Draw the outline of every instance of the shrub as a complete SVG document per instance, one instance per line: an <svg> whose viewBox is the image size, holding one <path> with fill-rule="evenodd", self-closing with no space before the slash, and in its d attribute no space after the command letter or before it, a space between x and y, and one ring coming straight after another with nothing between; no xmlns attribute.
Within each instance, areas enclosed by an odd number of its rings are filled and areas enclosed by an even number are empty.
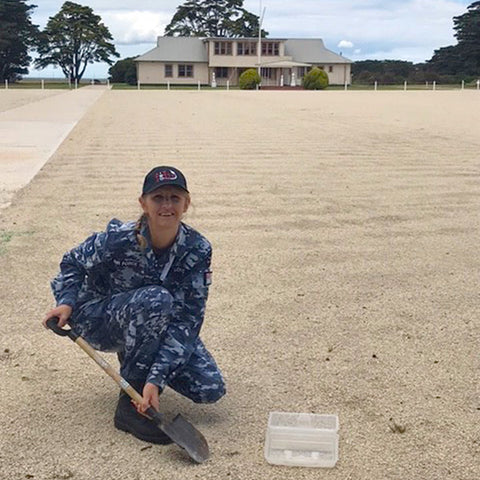
<svg viewBox="0 0 480 480"><path fill-rule="evenodd" d="M261 80L260 76L256 70L252 68L245 71L240 75L239 80L239 85L240 89L254 89L260 84Z"/></svg>
<svg viewBox="0 0 480 480"><path fill-rule="evenodd" d="M327 73L318 67L313 67L303 78L303 88L310 90L322 90L328 87L329 81Z"/></svg>

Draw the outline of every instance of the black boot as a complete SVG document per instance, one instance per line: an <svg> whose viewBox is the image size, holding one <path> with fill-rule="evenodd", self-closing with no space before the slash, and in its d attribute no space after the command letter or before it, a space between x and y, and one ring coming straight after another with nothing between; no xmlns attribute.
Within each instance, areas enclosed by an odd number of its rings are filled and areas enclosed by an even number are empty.
<svg viewBox="0 0 480 480"><path fill-rule="evenodd" d="M152 443L165 445L173 443L171 439L157 427L155 423L139 413L138 413L129 396L122 390L120 394L114 418L114 424L117 429L127 432L144 441ZM129 382L141 395L143 389L143 383L137 382Z"/></svg>

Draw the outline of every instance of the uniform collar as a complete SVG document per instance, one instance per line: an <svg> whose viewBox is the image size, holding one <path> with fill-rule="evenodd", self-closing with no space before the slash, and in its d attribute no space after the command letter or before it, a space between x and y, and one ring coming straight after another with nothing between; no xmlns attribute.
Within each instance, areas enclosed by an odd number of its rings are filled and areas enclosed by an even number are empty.
<svg viewBox="0 0 480 480"><path fill-rule="evenodd" d="M170 248L162 273L162 282L165 278L176 257L180 255L186 243L186 225L181 222L174 242ZM148 227L148 223L144 221L139 233L148 241L144 251L145 255L149 261L158 265L158 260L153 249L151 239L150 231Z"/></svg>

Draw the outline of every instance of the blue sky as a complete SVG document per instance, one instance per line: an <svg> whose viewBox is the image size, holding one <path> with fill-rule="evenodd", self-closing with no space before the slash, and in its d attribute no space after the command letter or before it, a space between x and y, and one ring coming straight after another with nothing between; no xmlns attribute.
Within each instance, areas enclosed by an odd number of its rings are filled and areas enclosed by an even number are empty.
<svg viewBox="0 0 480 480"><path fill-rule="evenodd" d="M244 8L258 15L260 4L266 9L263 26L271 37L286 38L322 38L327 48L352 60L377 59L393 59L420 62L430 59L435 49L457 43L453 35L453 17L465 13L473 0L359 0L353 1L339 0L244 0ZM166 26L182 1L172 0L93 0L89 1L73 0L77 3L90 6L112 33L115 45L122 58L139 55L154 47L157 36L162 35ZM28 2L38 5L32 15L33 22L43 28L50 17L60 10L64 0L39 0ZM95 64L87 68L85 78L107 77L108 64ZM62 77L61 70L50 67L39 72L30 69L30 76Z"/></svg>

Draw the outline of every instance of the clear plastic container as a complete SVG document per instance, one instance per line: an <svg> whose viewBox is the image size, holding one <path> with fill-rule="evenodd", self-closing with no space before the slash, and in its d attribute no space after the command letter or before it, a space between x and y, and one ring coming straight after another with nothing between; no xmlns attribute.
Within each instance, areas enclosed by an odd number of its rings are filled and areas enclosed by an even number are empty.
<svg viewBox="0 0 480 480"><path fill-rule="evenodd" d="M265 457L268 462L276 465L322 467L334 467L338 459L338 433L339 423L337 415L328 415L296 413L271 412L269 416L265 446Z"/></svg>

